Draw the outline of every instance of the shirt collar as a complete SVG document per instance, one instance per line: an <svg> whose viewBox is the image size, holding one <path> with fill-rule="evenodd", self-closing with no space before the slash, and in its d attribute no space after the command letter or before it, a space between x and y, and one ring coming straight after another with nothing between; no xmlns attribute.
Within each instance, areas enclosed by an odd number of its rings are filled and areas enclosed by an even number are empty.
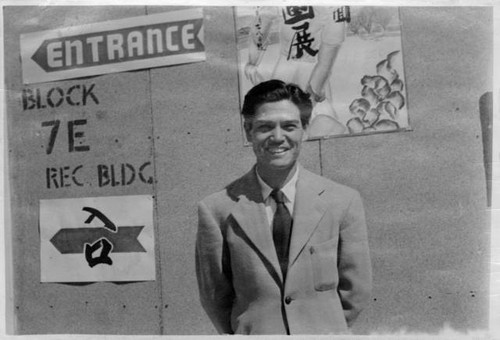
<svg viewBox="0 0 500 340"><path fill-rule="evenodd" d="M298 179L299 167L297 166L294 174L290 180L280 189L283 193L285 197L288 202L294 202L295 195L296 191L296 184ZM256 175L261 188L261 191L264 202L268 199L273 189L261 178L256 167L255 169Z"/></svg>

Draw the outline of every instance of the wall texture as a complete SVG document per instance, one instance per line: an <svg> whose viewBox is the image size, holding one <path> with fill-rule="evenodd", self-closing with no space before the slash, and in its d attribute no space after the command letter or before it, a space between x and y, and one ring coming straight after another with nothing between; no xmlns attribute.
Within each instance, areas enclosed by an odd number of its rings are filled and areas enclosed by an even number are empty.
<svg viewBox="0 0 500 340"><path fill-rule="evenodd" d="M13 327L16 334L75 333L106 334L215 334L214 329L200 307L194 271L194 244L196 228L196 202L247 171L253 163L252 149L243 146L238 107L236 60L233 13L230 7L205 7L204 12L206 62L31 85L22 85L19 34L181 9L175 7L4 7L4 16L8 147L12 221L8 242L12 242ZM400 8L409 111L413 131L409 132L306 142L300 161L309 169L359 190L364 198L374 272L373 302L362 314L354 329L354 333L395 332L436 332L446 326L461 331L487 328L488 318L489 223L486 208L486 195L478 101L483 92L492 91L492 67L493 11L491 7L415 8ZM131 195L148 194L155 196L156 281L119 283L105 282L70 284L40 283L39 199ZM44 94L55 86L66 89L74 85L92 86L99 103L89 101L87 105L23 110L21 92L25 89L38 89ZM130 164L137 167L149 161L155 181L150 184L139 181L127 185L101 186L94 184L92 171L100 164ZM83 164L86 185L47 189L46 168L74 167ZM64 127L68 120L86 119L85 142L92 148L87 152L68 153ZM42 121L61 120L61 138L57 139L52 154L45 153L50 129L41 126Z"/></svg>

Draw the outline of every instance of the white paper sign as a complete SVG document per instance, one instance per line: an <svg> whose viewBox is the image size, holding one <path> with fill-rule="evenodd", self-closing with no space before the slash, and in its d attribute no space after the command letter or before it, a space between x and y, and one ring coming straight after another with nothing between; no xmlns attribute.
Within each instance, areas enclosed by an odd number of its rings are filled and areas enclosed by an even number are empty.
<svg viewBox="0 0 500 340"><path fill-rule="evenodd" d="M170 65L204 61L206 58L203 39L203 14L202 9L183 10L123 19L25 34L20 36L23 76L23 80L25 84L59 80Z"/></svg>
<svg viewBox="0 0 500 340"><path fill-rule="evenodd" d="M41 271L41 282L85 282L108 281L140 281L155 280L154 230L153 225L153 198L149 195L101 197L68 199L40 200Z"/></svg>

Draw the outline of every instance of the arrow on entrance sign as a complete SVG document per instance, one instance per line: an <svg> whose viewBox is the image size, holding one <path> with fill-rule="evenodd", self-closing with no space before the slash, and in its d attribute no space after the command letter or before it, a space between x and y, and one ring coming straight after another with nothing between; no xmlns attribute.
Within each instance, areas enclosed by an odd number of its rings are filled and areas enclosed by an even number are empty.
<svg viewBox="0 0 500 340"><path fill-rule="evenodd" d="M137 239L144 226L123 226L117 228L117 232L111 232L103 228L69 228L61 229L49 240L61 254L72 254L83 253L85 243L92 244L104 237L110 241L113 245L113 253L147 252Z"/></svg>

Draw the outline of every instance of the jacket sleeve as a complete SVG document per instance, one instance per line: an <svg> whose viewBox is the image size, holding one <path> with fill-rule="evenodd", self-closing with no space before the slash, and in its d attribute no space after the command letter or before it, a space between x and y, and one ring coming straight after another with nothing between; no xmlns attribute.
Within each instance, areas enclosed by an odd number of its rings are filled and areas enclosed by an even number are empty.
<svg viewBox="0 0 500 340"><path fill-rule="evenodd" d="M199 220L196 241L196 271L201 303L205 311L220 334L232 334L231 321L231 313L234 295L232 284L229 261L225 247L221 229L214 218L212 213L204 203L200 202L198 208L198 216Z"/></svg>
<svg viewBox="0 0 500 340"><path fill-rule="evenodd" d="M345 214L340 226L338 263L339 283L338 290L342 304L345 318L349 327L350 327L362 309L368 304L371 293L372 281L371 264L368 245L367 231L363 206L359 193L355 192L353 197Z"/></svg>

